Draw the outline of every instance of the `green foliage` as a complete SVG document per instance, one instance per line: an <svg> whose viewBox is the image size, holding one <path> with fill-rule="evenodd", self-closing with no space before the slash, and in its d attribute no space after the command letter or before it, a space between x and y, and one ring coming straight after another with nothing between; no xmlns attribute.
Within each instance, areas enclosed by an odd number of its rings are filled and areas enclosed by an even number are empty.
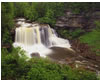
<svg viewBox="0 0 100 80"><path fill-rule="evenodd" d="M14 24L13 19L14 14L13 13L14 9L12 8L14 8L13 3L6 3L2 2L1 7L1 14L2 12L1 20L2 30L1 28L2 35L1 33L2 40L2 44L6 43L5 44L11 43L11 37L10 32Z"/></svg>
<svg viewBox="0 0 100 80"><path fill-rule="evenodd" d="M88 9L89 10L88 8L90 7L89 3L70 3L69 7L73 10L74 13L81 13L81 11L86 11L86 13Z"/></svg>
<svg viewBox="0 0 100 80"><path fill-rule="evenodd" d="M15 9L14 14L15 12L15 18L16 16L19 17L24 17L24 15L28 16L26 15L29 9L28 3L22 2L16 2L15 5Z"/></svg>
<svg viewBox="0 0 100 80"><path fill-rule="evenodd" d="M94 74L96 73L86 71L84 70L77 69L73 69L66 65L63 65L52 62L50 60L46 59L39 58L41 59L36 58L32 58L27 60L26 58L20 57L19 56L18 52L19 54L19 50L22 55L24 54L24 51L20 51L20 50L21 49L17 48L18 49L12 48L12 51L10 52L6 51L8 50L4 48L2 48L2 53L1 66L2 70L1 68L2 71L1 76L2 76L2 80L98 80L96 75Z"/></svg>
<svg viewBox="0 0 100 80"><path fill-rule="evenodd" d="M15 3L15 17L24 17L33 21L37 21L41 23L47 23L53 25L54 25L55 21L56 21L56 17L61 16L63 14L64 10L64 3L41 3L43 2L37 3L38 2L32 3L28 3L22 2L24 3L20 2L16 2L18 3Z"/></svg>
<svg viewBox="0 0 100 80"><path fill-rule="evenodd" d="M80 36L82 32L83 33L85 31L79 28L69 33L72 38L76 38Z"/></svg>
<svg viewBox="0 0 100 80"><path fill-rule="evenodd" d="M91 3L91 2L86 3L84 2L85 3L79 2L71 2L73 3L68 3L66 7L67 7L72 10L72 12L77 14L84 13L86 16L86 13L94 11L94 9L99 8L99 4L95 3Z"/></svg>
<svg viewBox="0 0 100 80"><path fill-rule="evenodd" d="M34 10L34 14L32 14L36 16L34 16L34 20L35 20L41 23L47 23L51 25L54 25L56 20L56 17L61 16L64 11L64 6L63 5L65 4L61 3L31 3L34 5L32 5Z"/></svg>
<svg viewBox="0 0 100 80"><path fill-rule="evenodd" d="M58 30L58 34L65 38L69 38L70 40L71 36L69 35L69 31L67 30L60 29L62 30Z"/></svg>
<svg viewBox="0 0 100 80"><path fill-rule="evenodd" d="M2 15L1 17L2 23L1 21L2 29L2 44L11 43L12 41L10 35L11 37L11 33L10 32L14 25L14 18L23 17L32 21L36 21L40 23L44 23L49 24L52 26L54 26L56 22L56 20L59 16L63 16L65 11L67 10L71 10L76 13L84 13L82 12L86 13L90 11L91 10L90 8L94 9L99 7L99 4L95 3L72 3L56 2L31 2L33 3L27 2L17 2L13 3L9 2L2 2L1 7L1 11ZM67 35L70 37L76 37L78 34L77 30L76 32L74 31L75 32L70 32L66 31L69 33L72 33ZM64 31L64 35L66 36L65 33ZM63 35L63 32L62 33Z"/></svg>
<svg viewBox="0 0 100 80"><path fill-rule="evenodd" d="M84 30L83 30L79 28L71 31L69 30L64 30L66 29L62 30L64 29L58 31L59 34L65 38L73 39L78 37L82 34L80 33L84 33Z"/></svg>
<svg viewBox="0 0 100 80"><path fill-rule="evenodd" d="M3 43L7 44L5 43L9 44L8 43L11 44L12 44L11 36L9 31L8 31L6 28L4 32L3 30L4 33L2 35L2 43Z"/></svg>
<svg viewBox="0 0 100 80"><path fill-rule="evenodd" d="M43 79L48 80L61 80L62 77L61 76L57 70L58 67L56 66L58 65L46 63L45 64L44 63L42 67L42 64L37 66L35 64L32 69L31 67L31 69L28 73L29 78L27 79L30 80L45 80ZM33 76L34 76L34 77L33 78Z"/></svg>
<svg viewBox="0 0 100 80"><path fill-rule="evenodd" d="M100 30L100 21L95 21L96 26L96 30Z"/></svg>
<svg viewBox="0 0 100 80"><path fill-rule="evenodd" d="M12 48L10 52L6 51L8 50L4 48L2 48L1 63L2 76L2 80L98 80L96 77L95 73L90 72L82 70L78 70L73 69L66 65L63 65L52 62L46 59L41 59L33 58L29 60L25 55L25 52L19 49ZM11 41L11 36L10 32L14 25L14 21L13 23L14 18L20 17L24 17L32 21L37 21L41 23L46 23L52 25L54 25L56 21L57 17L62 16L67 7L71 9L76 13L81 13L81 11L83 11L87 12L89 9L88 3L71 3L69 4L73 4L69 6L67 3L46 3L28 3L22 2L12 3L2 2L1 7L1 11L2 15L1 17L2 23L1 21L2 28L1 33L2 31L2 42L3 44L10 43L11 45L12 39ZM81 41L89 44L90 45L95 46L94 50L99 53L99 51L96 51L100 49L99 42L100 44L100 37L99 39L100 32L99 30L100 26L99 22L96 22L97 28L97 29L82 36L80 38ZM77 29L73 31L63 30L59 30L59 33L66 38L75 39L73 38L79 37L82 32L85 32L80 29ZM20 54L21 56L21 57L19 56Z"/></svg>
<svg viewBox="0 0 100 80"><path fill-rule="evenodd" d="M47 12L46 12L44 17L38 19L38 22L42 23L46 23L49 24L54 25L56 20L55 20L54 16L54 12L50 9L48 9Z"/></svg>
<svg viewBox="0 0 100 80"><path fill-rule="evenodd" d="M98 54L100 53L100 22L96 22L96 29L92 30L92 31L87 33L84 35L80 37L80 41L84 43L88 43L91 47L92 45L92 50Z"/></svg>
<svg viewBox="0 0 100 80"><path fill-rule="evenodd" d="M2 73L1 73L4 80L8 80L11 79L9 80L19 79L21 74L21 76L25 75L26 71L30 68L25 68L27 67L27 63L25 58L20 58L18 52L19 54L20 49L18 47L17 49L13 48L11 52L9 52L4 48L2 48L2 56L1 59L2 57L1 62L2 67L1 65L2 71Z"/></svg>

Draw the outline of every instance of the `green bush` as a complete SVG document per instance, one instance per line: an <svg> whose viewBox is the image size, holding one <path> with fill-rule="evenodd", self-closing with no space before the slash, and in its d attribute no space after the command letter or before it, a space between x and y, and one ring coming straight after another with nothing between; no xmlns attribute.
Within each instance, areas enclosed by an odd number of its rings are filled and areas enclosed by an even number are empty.
<svg viewBox="0 0 100 80"><path fill-rule="evenodd" d="M90 47L91 45L92 52L93 50L96 54L97 52L97 55L100 55L99 52L100 54L100 23L98 22L96 22L96 29L94 29L90 32L88 32L82 36L81 35L80 40L82 43L87 43Z"/></svg>
<svg viewBox="0 0 100 80"><path fill-rule="evenodd" d="M95 21L96 26L96 30L99 30L100 32L100 21Z"/></svg>
<svg viewBox="0 0 100 80"><path fill-rule="evenodd" d="M1 73L3 78L5 79L3 80L6 80L13 79L11 80L15 79L20 78L20 74L21 76L25 74L25 72L26 68L25 68L27 64L26 63L28 62L24 61L27 59L23 58L20 58L18 54L20 49L18 48L19 49L15 49L13 48L11 52L9 52L5 49L2 48L2 52L1 63L2 73Z"/></svg>
<svg viewBox="0 0 100 80"><path fill-rule="evenodd" d="M19 57L19 55L18 54L20 49L18 48L19 49L15 49L13 48L11 52L9 52L5 49L2 48L2 52L1 67L2 72L1 75L2 73L1 77L2 75L2 80L98 80L96 75L94 74L96 73L86 71L84 70L77 69L73 69L66 65L59 64L54 62L49 61L51 60L45 59L39 58L41 59L36 58L32 58L27 60L27 58ZM24 52L23 54L24 51L20 51L23 56Z"/></svg>
<svg viewBox="0 0 100 80"><path fill-rule="evenodd" d="M1 7L1 14L2 12L1 21L1 29L2 27L1 32L2 34L1 35L2 39L1 37L2 44L11 44L12 42L11 36L11 32L10 32L12 28L14 25L14 20L13 22L14 15L13 11L14 13L14 8L13 3L8 3L2 2Z"/></svg>
<svg viewBox="0 0 100 80"><path fill-rule="evenodd" d="M79 28L71 31L69 30L64 30L66 29L62 30L64 29L58 30L58 32L62 37L70 39L78 38L81 34L82 33L84 33L84 30L83 30Z"/></svg>
<svg viewBox="0 0 100 80"><path fill-rule="evenodd" d="M76 29L75 31L70 32L70 34L72 38L76 38L80 36L82 32L83 34L84 30L83 30L79 28L80 29Z"/></svg>

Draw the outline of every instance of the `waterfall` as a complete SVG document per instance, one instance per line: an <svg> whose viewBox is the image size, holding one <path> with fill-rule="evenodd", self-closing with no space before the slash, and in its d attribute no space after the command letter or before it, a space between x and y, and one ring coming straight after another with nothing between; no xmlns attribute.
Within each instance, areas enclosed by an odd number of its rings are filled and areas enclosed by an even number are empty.
<svg viewBox="0 0 100 80"><path fill-rule="evenodd" d="M48 48L55 47L62 47L69 48L71 47L69 41L65 39L59 38L57 35L56 31L53 29L49 27L51 26L47 25L41 25L37 23L27 23L24 21L19 21L16 23L20 26L16 28L15 33L15 41L13 45L14 47L18 47L18 46L20 47L27 52L27 56L31 57L30 56L31 53L37 53L37 51L40 55L40 56L44 57L48 54L52 52L53 51Z"/></svg>

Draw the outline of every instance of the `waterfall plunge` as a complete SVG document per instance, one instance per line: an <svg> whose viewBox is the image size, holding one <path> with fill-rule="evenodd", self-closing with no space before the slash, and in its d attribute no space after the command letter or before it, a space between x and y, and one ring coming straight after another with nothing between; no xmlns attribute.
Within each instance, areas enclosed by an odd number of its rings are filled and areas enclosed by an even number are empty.
<svg viewBox="0 0 100 80"><path fill-rule="evenodd" d="M52 50L48 48L55 47L62 47L69 48L71 47L68 40L64 39L58 37L57 34L54 29L50 28L50 26L48 25L40 25L35 23L31 24L32 23L27 23L24 21L18 21L18 23L16 23L21 25L17 28L16 29L15 37L15 41L13 45L15 47L22 47L20 48L24 50L28 53L26 55L30 57L31 57L30 54L33 53L38 53L41 55L39 56L46 57L46 55L51 53L52 51Z"/></svg>

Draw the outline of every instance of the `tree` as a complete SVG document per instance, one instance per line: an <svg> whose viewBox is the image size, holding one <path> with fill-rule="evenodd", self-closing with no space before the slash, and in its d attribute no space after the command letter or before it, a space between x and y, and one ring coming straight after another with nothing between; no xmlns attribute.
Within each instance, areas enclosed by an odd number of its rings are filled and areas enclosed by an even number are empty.
<svg viewBox="0 0 100 80"><path fill-rule="evenodd" d="M1 15L2 13L1 19L2 23L1 21L2 31L1 29L2 35L1 34L2 38L2 44L7 43L11 43L11 38L10 33L11 29L14 25L13 19L14 15L13 13L14 9L13 3L8 3L10 2L6 3L2 2L1 7Z"/></svg>

